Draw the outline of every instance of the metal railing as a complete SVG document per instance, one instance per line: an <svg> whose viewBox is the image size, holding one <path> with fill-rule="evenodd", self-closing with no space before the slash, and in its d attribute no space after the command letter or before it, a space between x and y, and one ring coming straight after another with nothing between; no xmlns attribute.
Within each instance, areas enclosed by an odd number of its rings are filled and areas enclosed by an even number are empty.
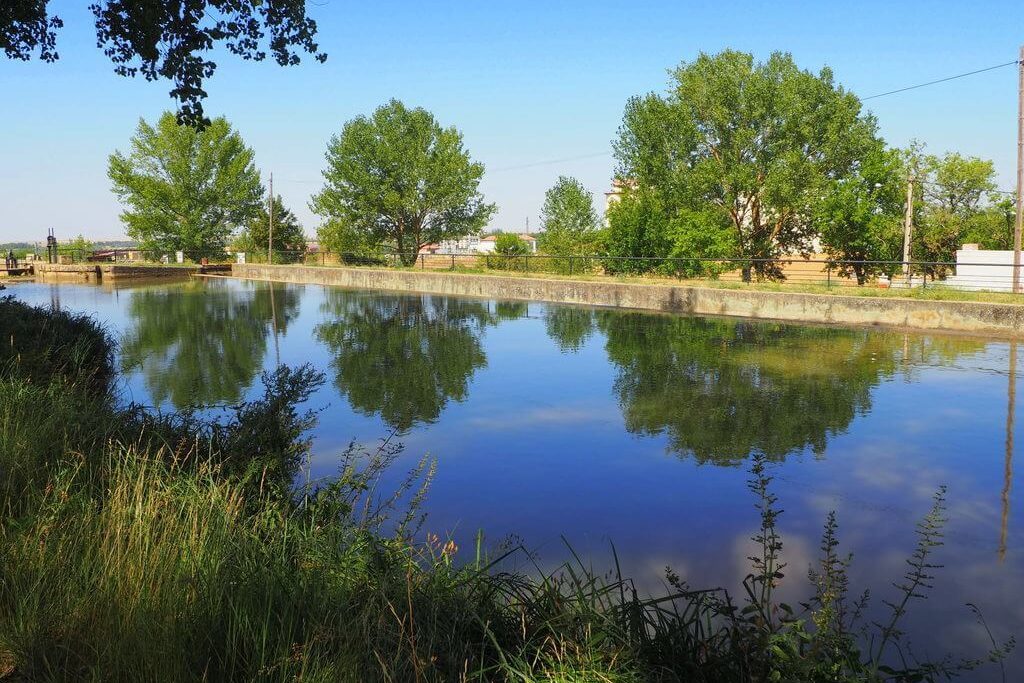
<svg viewBox="0 0 1024 683"><path fill-rule="evenodd" d="M943 287L971 291L1014 291L1014 266L1008 263L933 261L857 260L806 258L799 256L759 258L635 257L630 256L525 254L511 255L492 253L422 253L402 255L387 251L371 254L320 252L283 252L275 254L274 263L294 263L302 265L399 267L408 269L474 272L484 271L581 276L599 275L703 281L772 283L778 285L820 286L828 289L842 287L916 288ZM267 254L246 254L248 263L267 263ZM1024 286L1024 267L1020 267L1016 278Z"/></svg>
<svg viewBox="0 0 1024 683"><path fill-rule="evenodd" d="M274 251L270 259L265 251L245 252L245 262L255 264L378 267L475 272L486 271L531 274L550 274L580 277L597 275L671 279L681 281L757 282L784 285L820 286L825 288L856 287L915 288L942 287L971 291L1013 292L1015 280L1024 286L1024 267L1017 268L1016 279L1012 263L930 261L852 260L783 256L772 258L639 257L631 256L474 253L399 253L388 249L374 252L289 251ZM136 249L82 250L59 248L58 255L73 262L129 262L172 263L176 261L174 253ZM207 259L212 263L238 262L238 254L225 253L218 258Z"/></svg>

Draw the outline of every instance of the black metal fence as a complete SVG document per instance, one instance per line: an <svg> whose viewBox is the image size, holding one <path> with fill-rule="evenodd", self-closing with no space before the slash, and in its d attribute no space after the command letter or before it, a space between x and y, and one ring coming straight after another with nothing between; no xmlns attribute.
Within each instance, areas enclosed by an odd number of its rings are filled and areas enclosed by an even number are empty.
<svg viewBox="0 0 1024 683"><path fill-rule="evenodd" d="M794 285L837 287L921 288L942 287L971 291L1014 291L1014 281L1024 284L1024 268L1016 268L1009 262L964 261L958 262L942 261L848 260L787 256L768 259L747 258L631 257L592 255L559 255L537 254L506 255L494 253L423 253L403 255L391 252L368 254L338 253L324 251L274 253L274 263L293 263L306 265L399 267L408 269L474 272L486 271L562 275L577 277L597 275L745 283L754 282ZM268 263L265 253L245 255L248 263Z"/></svg>
<svg viewBox="0 0 1024 683"><path fill-rule="evenodd" d="M848 260L788 256L765 258L630 257L626 256L474 253L399 253L392 251L345 253L326 251L275 251L271 256L263 250L241 254L227 252L205 260L212 263L239 262L265 264L401 268L425 270L447 270L469 272L491 271L542 275L546 274L584 277L597 275L745 283L754 282L807 286L909 288L943 287L971 291L1021 292L1024 281L1024 268L1014 267L1008 258L1002 262L967 260L958 262L938 261ZM176 253L136 249L83 250L59 248L57 258L71 262L130 262L175 263Z"/></svg>

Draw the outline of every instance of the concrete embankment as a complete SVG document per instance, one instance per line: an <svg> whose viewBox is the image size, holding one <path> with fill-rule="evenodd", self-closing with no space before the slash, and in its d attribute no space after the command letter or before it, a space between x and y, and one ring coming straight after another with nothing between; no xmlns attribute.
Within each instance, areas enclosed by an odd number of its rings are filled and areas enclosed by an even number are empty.
<svg viewBox="0 0 1024 683"><path fill-rule="evenodd" d="M134 279L179 278L197 274L218 272L225 274L230 273L230 266L223 264L204 266L166 266L158 265L97 263L65 264L36 263L32 265L33 275L41 279L68 282L89 282L112 281Z"/></svg>
<svg viewBox="0 0 1024 683"><path fill-rule="evenodd" d="M908 299L892 297L867 297L709 288L702 287L536 278L377 269L235 264L231 273L239 278L405 292L420 292L445 295L528 300L645 310L694 315L717 315L800 322L894 327L1006 337L1024 337L1024 305Z"/></svg>

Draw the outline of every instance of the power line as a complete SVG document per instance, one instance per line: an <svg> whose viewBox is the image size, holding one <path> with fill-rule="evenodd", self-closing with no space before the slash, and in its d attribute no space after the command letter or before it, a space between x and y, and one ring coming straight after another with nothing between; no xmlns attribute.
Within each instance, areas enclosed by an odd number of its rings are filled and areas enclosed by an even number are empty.
<svg viewBox="0 0 1024 683"><path fill-rule="evenodd" d="M906 87L861 98L862 101L873 99L903 92L924 87L949 81L1013 65L1018 65L1020 60L1012 61L968 72Z"/></svg>
<svg viewBox="0 0 1024 683"><path fill-rule="evenodd" d="M547 165L562 163L601 157L611 156L613 152L607 151L593 153L571 157L529 163L492 169L488 172L499 172L524 169Z"/></svg>

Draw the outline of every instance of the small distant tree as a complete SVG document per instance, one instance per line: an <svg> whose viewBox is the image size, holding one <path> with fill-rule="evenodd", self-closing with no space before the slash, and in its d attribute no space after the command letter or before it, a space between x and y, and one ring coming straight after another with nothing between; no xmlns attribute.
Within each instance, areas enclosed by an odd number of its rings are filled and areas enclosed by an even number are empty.
<svg viewBox="0 0 1024 683"><path fill-rule="evenodd" d="M495 240L495 254L499 257L495 259L487 258L487 264L498 269L509 269L514 268L519 258L528 254L530 250L529 244L518 235L513 233L498 233Z"/></svg>
<svg viewBox="0 0 1024 683"><path fill-rule="evenodd" d="M95 250L95 243L87 239L81 233L77 237L65 244L62 250L69 251L76 257L85 257Z"/></svg>
<svg viewBox="0 0 1024 683"><path fill-rule="evenodd" d="M511 233L502 233L496 236L495 247L496 253L506 256L521 256L529 253L529 244L518 235Z"/></svg>
<svg viewBox="0 0 1024 683"><path fill-rule="evenodd" d="M396 248L404 265L414 265L420 248L428 243L460 238L477 232L487 223L495 208L483 200L478 188L484 169L482 164L472 161L462 142L462 135L453 127L443 128L431 113L421 108L410 109L397 100L391 100L368 117L360 116L346 123L340 135L333 138L328 146L324 189L312 198L311 209L326 220L321 233L328 243L338 241L330 234L333 230L361 233L368 244L390 244Z"/></svg>
<svg viewBox="0 0 1024 683"><path fill-rule="evenodd" d="M117 152L110 156L108 172L114 191L127 207L121 216L129 236L139 241L142 248L166 253L181 250L191 259L222 254L231 234L258 216L263 188L253 162L254 154L223 117L215 119L202 130L178 123L173 113L162 114L155 127L141 119L128 154Z"/></svg>
<svg viewBox="0 0 1024 683"><path fill-rule="evenodd" d="M272 248L275 261L292 262L301 259L301 253L306 249L306 238L301 225L296 217L284 204L280 195L276 195L274 199ZM240 250L264 254L268 248L270 217L265 201L257 215L249 221L236 245Z"/></svg>
<svg viewBox="0 0 1024 683"><path fill-rule="evenodd" d="M1000 197L996 192L994 162L974 157L966 157L954 152L940 156L934 155L923 156L918 176L922 203L917 219L918 226L913 251L914 259L933 262L949 262L955 258L955 252L964 242L975 241L1004 245L1012 236L1012 223L1007 223L1005 209L999 208ZM933 275L940 275L945 267L926 267Z"/></svg>
<svg viewBox="0 0 1024 683"><path fill-rule="evenodd" d="M552 256L585 255L592 255L596 245L600 219L593 205L593 196L577 179L561 175L555 184L545 193L545 200L541 210L541 221L543 230L539 236L538 245L543 252Z"/></svg>

